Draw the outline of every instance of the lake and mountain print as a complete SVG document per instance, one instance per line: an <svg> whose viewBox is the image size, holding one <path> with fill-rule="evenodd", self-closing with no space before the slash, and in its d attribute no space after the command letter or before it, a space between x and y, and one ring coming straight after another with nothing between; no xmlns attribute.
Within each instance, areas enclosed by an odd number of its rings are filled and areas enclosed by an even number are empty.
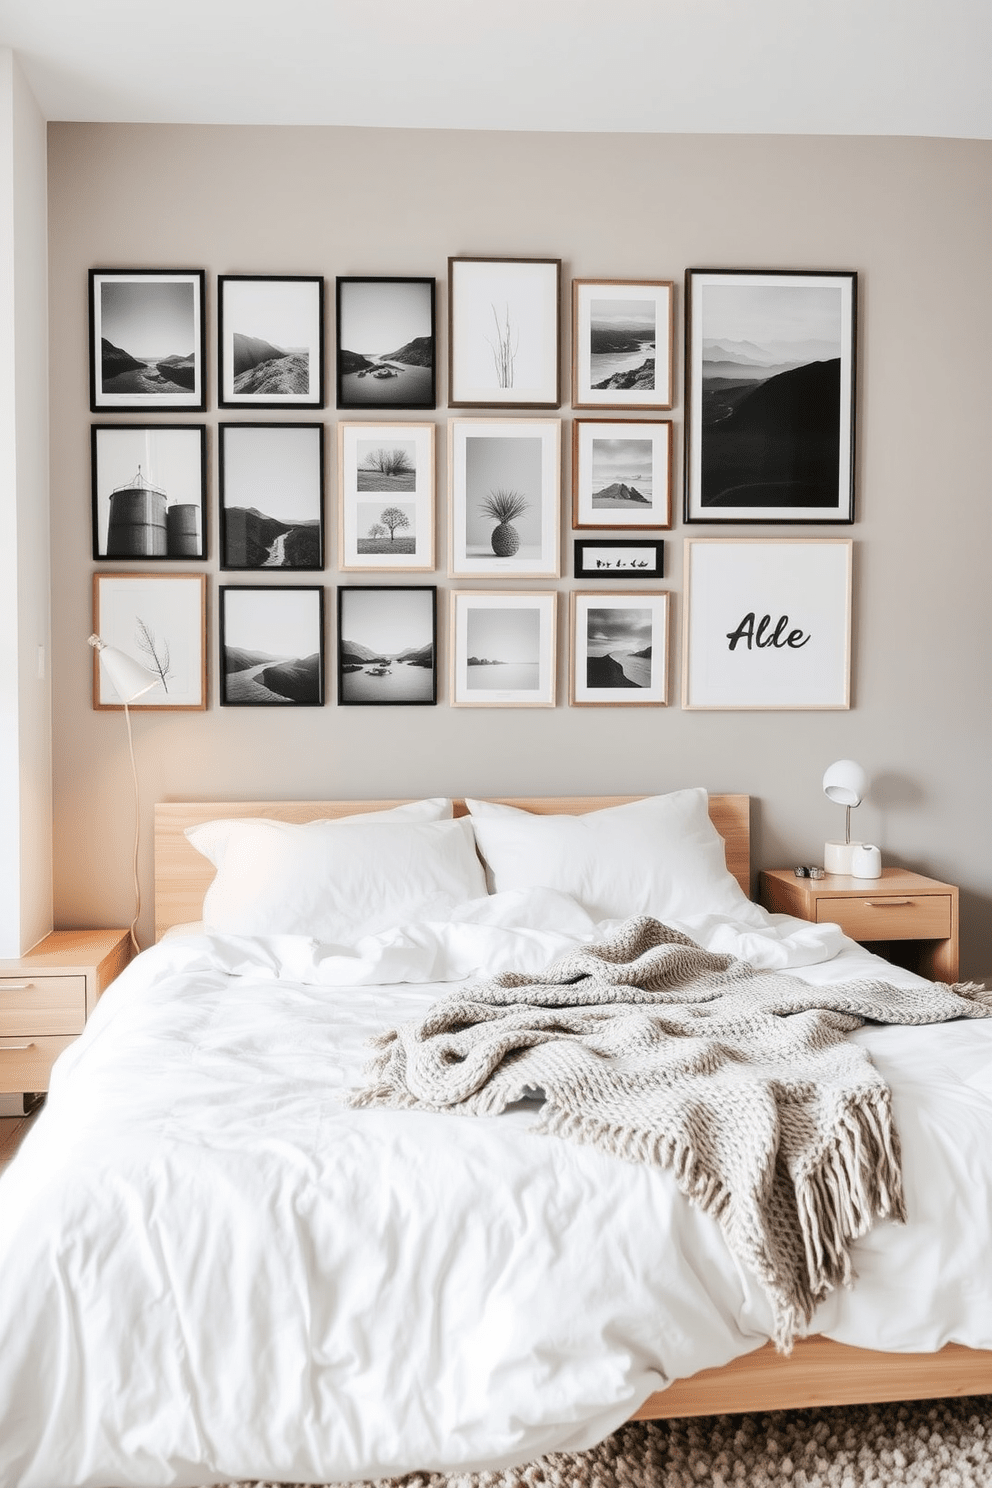
<svg viewBox="0 0 992 1488"><path fill-rule="evenodd" d="M320 706L323 702L323 589L316 587L253 588L245 586L220 586L221 660L222 664L221 701L222 705L277 705Z"/></svg>
<svg viewBox="0 0 992 1488"><path fill-rule="evenodd" d="M320 570L323 566L323 478L322 429L320 425L220 424L220 464L221 569L277 569Z"/></svg>
<svg viewBox="0 0 992 1488"><path fill-rule="evenodd" d="M541 614L538 608L486 608L481 603L468 610L466 625L466 688L470 691L492 691L537 692L540 685Z"/></svg>
<svg viewBox="0 0 992 1488"><path fill-rule="evenodd" d="M91 315L93 342L93 383L91 401L92 409L204 408L202 353L202 275L199 271L180 274L147 274L140 271L113 273L91 271Z"/></svg>
<svg viewBox="0 0 992 1488"><path fill-rule="evenodd" d="M586 685L590 688L650 688L652 677L652 644L653 620L650 608L589 608L586 615Z"/></svg>
<svg viewBox="0 0 992 1488"><path fill-rule="evenodd" d="M795 282L795 276L704 276L694 291L699 322L693 345L699 360L695 442L696 463L694 515L710 512L783 519L849 518L852 408L853 276L834 276L844 283L830 283L811 276L810 282ZM789 278L793 282L755 282Z"/></svg>
<svg viewBox="0 0 992 1488"><path fill-rule="evenodd" d="M338 699L341 704L414 704L433 705L436 701L436 590L435 586L341 587L338 591Z"/></svg>
<svg viewBox="0 0 992 1488"><path fill-rule="evenodd" d="M338 278L337 283L338 330L337 371L337 403L339 408L435 408L435 385L434 279L380 279Z"/></svg>
<svg viewBox="0 0 992 1488"><path fill-rule="evenodd" d="M594 511L619 511L650 510L653 504L653 441L649 438L599 438L594 435L592 439L592 491L591 504Z"/></svg>
<svg viewBox="0 0 992 1488"><path fill-rule="evenodd" d="M593 298L590 303L590 384L597 391L622 389L654 392L655 388L656 306L654 299L629 299Z"/></svg>

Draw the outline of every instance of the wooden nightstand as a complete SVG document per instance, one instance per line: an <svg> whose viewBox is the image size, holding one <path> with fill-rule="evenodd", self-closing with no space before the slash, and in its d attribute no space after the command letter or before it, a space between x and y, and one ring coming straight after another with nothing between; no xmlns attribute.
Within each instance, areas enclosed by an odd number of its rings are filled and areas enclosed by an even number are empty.
<svg viewBox="0 0 992 1488"><path fill-rule="evenodd" d="M128 929L54 931L22 958L0 960L0 1093L47 1091L51 1067L57 1057L78 1035L102 992L131 959L132 947Z"/></svg>
<svg viewBox="0 0 992 1488"><path fill-rule="evenodd" d="M847 935L894 962L933 980L955 982L959 976L958 888L903 869L884 868L879 880L863 880L844 875L826 875L821 879L797 878L790 868L762 871L759 900L768 911L788 913L811 922L837 922Z"/></svg>

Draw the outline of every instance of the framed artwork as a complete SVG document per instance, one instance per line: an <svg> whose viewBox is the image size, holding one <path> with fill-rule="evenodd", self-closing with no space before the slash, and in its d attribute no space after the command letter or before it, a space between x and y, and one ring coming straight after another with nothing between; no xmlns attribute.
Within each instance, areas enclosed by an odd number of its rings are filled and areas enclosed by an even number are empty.
<svg viewBox="0 0 992 1488"><path fill-rule="evenodd" d="M233 585L220 587L220 703L225 706L322 706L324 702L324 657L323 588L319 586L262 586Z"/></svg>
<svg viewBox="0 0 992 1488"><path fill-rule="evenodd" d="M672 424L666 420L602 420L581 418L573 420L573 527L606 529L667 528L671 526Z"/></svg>
<svg viewBox="0 0 992 1488"><path fill-rule="evenodd" d="M848 523L854 521L854 485L857 275L853 272L686 270L686 323L685 518L687 522Z"/></svg>
<svg viewBox="0 0 992 1488"><path fill-rule="evenodd" d="M324 404L324 281L322 276L219 275L218 284L219 407L224 408L322 408Z"/></svg>
<svg viewBox="0 0 992 1488"><path fill-rule="evenodd" d="M202 574L158 574L96 573L93 577L93 630L108 645L119 649L159 679L159 684L130 706L131 710L203 710L206 706L206 576ZM98 652L93 652L93 706L97 711L124 706L99 663Z"/></svg>
<svg viewBox="0 0 992 1488"><path fill-rule="evenodd" d="M344 705L434 705L437 701L437 591L435 586L343 586L338 588L338 703Z"/></svg>
<svg viewBox="0 0 992 1488"><path fill-rule="evenodd" d="M619 596L608 593L573 591L570 596L570 703L577 706L663 705L668 702L668 643L670 594L655 592L627 593Z"/></svg>
<svg viewBox="0 0 992 1488"><path fill-rule="evenodd" d="M449 258L449 406L458 407L558 408L561 403L560 348L560 259L517 259L454 257Z"/></svg>
<svg viewBox="0 0 992 1488"><path fill-rule="evenodd" d="M337 325L337 406L341 409L434 409L436 405L436 343L435 282L434 278L338 277L336 281Z"/></svg>
<svg viewBox="0 0 992 1488"><path fill-rule="evenodd" d="M206 430L204 425L159 425L151 426L91 425L92 553L95 560L202 560L206 558Z"/></svg>
<svg viewBox="0 0 992 1488"><path fill-rule="evenodd" d="M674 285L671 281L596 280L572 280L573 310L573 406L577 408L624 408L669 409L673 406L673 331Z"/></svg>
<svg viewBox="0 0 992 1488"><path fill-rule="evenodd" d="M203 411L206 407L204 288L204 270L93 270L89 272L90 407L93 412Z"/></svg>
<svg viewBox="0 0 992 1488"><path fill-rule="evenodd" d="M513 706L550 707L555 706L557 593L553 592L455 591L451 592L451 706Z"/></svg>
<svg viewBox="0 0 992 1488"><path fill-rule="evenodd" d="M851 604L853 542L849 539L737 539L705 538L685 541L685 619L683 629L683 706L688 709L785 710L842 710L850 707Z"/></svg>
<svg viewBox="0 0 992 1488"><path fill-rule="evenodd" d="M435 567L435 427L434 423L382 424L364 422L338 423L338 566L344 571L432 571Z"/></svg>
<svg viewBox="0 0 992 1488"><path fill-rule="evenodd" d="M323 428L321 424L221 423L219 429L220 568L224 570L285 569L316 571L323 569L324 537L323 529L324 485Z"/></svg>
<svg viewBox="0 0 992 1488"><path fill-rule="evenodd" d="M576 578L621 579L659 579L663 577L664 542L659 539L575 539L573 571Z"/></svg>
<svg viewBox="0 0 992 1488"><path fill-rule="evenodd" d="M557 577L560 572L560 419L479 420L457 419L449 421L449 573L464 577Z"/></svg>

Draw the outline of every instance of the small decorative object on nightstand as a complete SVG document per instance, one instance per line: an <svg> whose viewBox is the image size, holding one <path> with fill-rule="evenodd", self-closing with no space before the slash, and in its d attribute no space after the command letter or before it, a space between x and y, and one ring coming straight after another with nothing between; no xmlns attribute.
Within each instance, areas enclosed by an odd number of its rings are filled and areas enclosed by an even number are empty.
<svg viewBox="0 0 992 1488"><path fill-rule="evenodd" d="M47 1091L51 1067L57 1057L78 1035L101 994L131 959L132 945L129 931L124 929L53 931L23 957L0 961L0 1093Z"/></svg>
<svg viewBox="0 0 992 1488"><path fill-rule="evenodd" d="M861 843L851 841L851 810L861 804L868 787L868 778L862 767L853 760L843 759L832 763L824 773L822 787L825 795L832 801L846 808L844 842L826 841L824 848L824 866L827 872L833 874L851 874L853 870L853 854ZM877 874L866 875L873 878Z"/></svg>
<svg viewBox="0 0 992 1488"><path fill-rule="evenodd" d="M873 883L852 876L827 873L821 879L797 878L793 868L762 871L759 900L768 911L788 913L811 922L836 922L847 935L889 959L935 981L952 982L958 980L958 887L903 869L885 868Z"/></svg>

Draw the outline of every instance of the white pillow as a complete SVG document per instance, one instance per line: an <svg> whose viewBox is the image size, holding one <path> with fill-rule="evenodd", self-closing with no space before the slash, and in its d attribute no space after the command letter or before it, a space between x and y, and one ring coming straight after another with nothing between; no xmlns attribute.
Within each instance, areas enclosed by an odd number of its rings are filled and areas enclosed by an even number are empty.
<svg viewBox="0 0 992 1488"><path fill-rule="evenodd" d="M763 912L748 900L726 867L723 841L709 818L706 791L700 787L577 815L538 815L513 807L473 799L467 802L479 849L488 867L494 892L545 887L569 894L581 904L595 921L648 914L666 922L715 913L751 924L765 923Z"/></svg>
<svg viewBox="0 0 992 1488"><path fill-rule="evenodd" d="M210 822L187 829L188 841L214 863L218 871L204 899L203 918L207 931L254 935L299 934L330 944L352 946L361 938L404 923L446 918L455 907L486 894L485 879L468 819L426 821L363 817L298 825L261 819Z"/></svg>

